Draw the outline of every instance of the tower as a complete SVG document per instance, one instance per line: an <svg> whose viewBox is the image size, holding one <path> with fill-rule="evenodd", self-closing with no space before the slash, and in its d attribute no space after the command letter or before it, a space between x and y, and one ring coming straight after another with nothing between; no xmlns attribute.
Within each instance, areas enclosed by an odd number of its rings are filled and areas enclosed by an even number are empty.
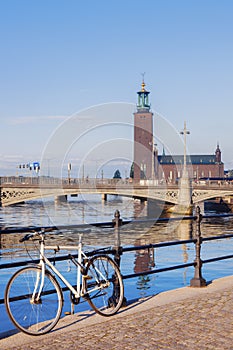
<svg viewBox="0 0 233 350"><path fill-rule="evenodd" d="M216 163L221 164L221 151L219 147L219 143L217 143L217 147L215 153L215 157Z"/></svg>
<svg viewBox="0 0 233 350"><path fill-rule="evenodd" d="M219 147L219 143L217 143L217 147L215 153L215 162L217 169L217 174L216 172L215 176L220 177L224 177L224 167L223 163L221 159L221 151Z"/></svg>
<svg viewBox="0 0 233 350"><path fill-rule="evenodd" d="M141 90L137 92L138 98L137 110L134 114L134 179L139 181L141 179L150 179L153 177L152 172L152 158L154 155L153 148L153 114L150 110L149 97L150 92L145 89L144 77L141 86Z"/></svg>

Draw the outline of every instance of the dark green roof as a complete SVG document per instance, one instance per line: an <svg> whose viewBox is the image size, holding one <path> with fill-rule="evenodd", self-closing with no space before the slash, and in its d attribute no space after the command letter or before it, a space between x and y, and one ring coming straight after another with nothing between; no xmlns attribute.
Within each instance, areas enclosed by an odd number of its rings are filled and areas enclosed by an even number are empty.
<svg viewBox="0 0 233 350"><path fill-rule="evenodd" d="M216 162L216 160L215 155L191 155L186 157L186 163L189 164L215 164ZM161 164L183 164L184 162L184 156L182 155L159 155L158 158L158 162Z"/></svg>

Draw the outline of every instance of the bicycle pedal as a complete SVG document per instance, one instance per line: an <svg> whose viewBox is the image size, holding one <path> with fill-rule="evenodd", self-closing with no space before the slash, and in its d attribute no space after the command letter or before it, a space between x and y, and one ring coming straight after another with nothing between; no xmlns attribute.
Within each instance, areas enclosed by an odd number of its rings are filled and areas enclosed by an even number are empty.
<svg viewBox="0 0 233 350"><path fill-rule="evenodd" d="M91 276L87 275L83 275L83 278L86 280L91 280L93 278Z"/></svg>
<svg viewBox="0 0 233 350"><path fill-rule="evenodd" d="M71 312L69 311L65 311L64 313L67 317L67 315L71 315Z"/></svg>

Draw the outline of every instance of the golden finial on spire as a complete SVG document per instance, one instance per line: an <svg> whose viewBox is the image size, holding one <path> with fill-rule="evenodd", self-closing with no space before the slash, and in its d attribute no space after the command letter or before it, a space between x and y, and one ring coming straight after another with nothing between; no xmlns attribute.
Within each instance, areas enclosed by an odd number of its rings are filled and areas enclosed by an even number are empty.
<svg viewBox="0 0 233 350"><path fill-rule="evenodd" d="M140 74L142 75L142 78L141 91L141 92L145 92L146 91L145 88L145 84L144 80L145 72Z"/></svg>

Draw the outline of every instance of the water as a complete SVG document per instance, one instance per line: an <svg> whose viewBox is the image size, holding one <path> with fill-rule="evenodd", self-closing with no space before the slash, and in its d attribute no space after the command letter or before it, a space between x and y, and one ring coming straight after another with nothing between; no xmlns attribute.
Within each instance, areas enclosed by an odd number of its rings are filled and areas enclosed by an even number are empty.
<svg viewBox="0 0 233 350"><path fill-rule="evenodd" d="M107 202L101 202L101 196L94 195L83 198L70 197L68 203L54 203L53 198L45 201L32 201L19 205L0 208L0 224L1 228L32 226L69 225L90 224L83 234L83 242L86 248L91 250L95 247L113 246L115 242L114 229L96 228L90 223L112 221L116 208L120 211L122 220L132 219L137 215L146 216L147 207L138 202L128 198L110 197ZM158 223L152 227L150 223L143 223L139 224L135 222L121 227L121 246L134 246L160 242L193 238L196 228L195 223L188 221L173 221ZM160 268L193 261L195 257L194 244L185 244L177 246L156 249L149 252L144 250L123 254L121 261L121 270L123 275L139 272L154 268ZM166 290L187 286L195 273L192 267L168 272L129 279L124 280L126 300L153 295ZM23 244L19 244L19 234L1 235L0 248L0 264L30 258ZM227 233L233 233L233 218L212 218L202 220L201 228L203 236L219 235ZM231 254L233 250L233 239L205 242L202 246L202 260L220 255ZM204 265L203 270L203 276L207 281L216 278L232 274L232 260L218 262ZM78 242L78 231L68 229L49 235L52 242L63 243L74 245ZM1 319L0 334L14 329L6 314L4 305L0 305ZM14 269L1 270L0 289L0 300L4 297L5 286ZM69 267L66 261L57 265L67 277L72 279L74 268L68 273ZM87 302L76 306L76 312L88 308ZM69 295L66 294L64 312L70 308ZM34 257L35 247L29 244L29 252Z"/></svg>

